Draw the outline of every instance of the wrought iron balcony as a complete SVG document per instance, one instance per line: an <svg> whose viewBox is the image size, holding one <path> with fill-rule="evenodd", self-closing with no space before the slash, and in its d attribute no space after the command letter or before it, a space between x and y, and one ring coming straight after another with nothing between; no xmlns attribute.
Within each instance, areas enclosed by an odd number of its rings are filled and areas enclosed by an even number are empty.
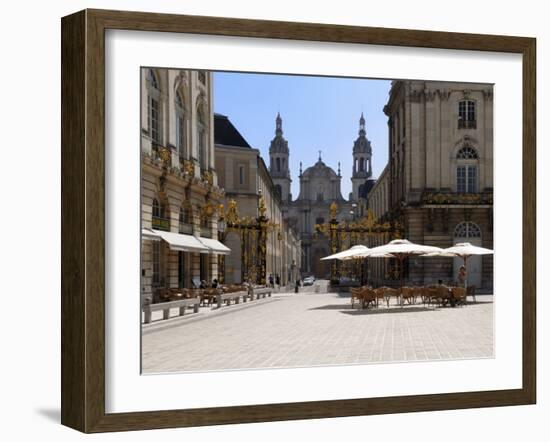
<svg viewBox="0 0 550 442"><path fill-rule="evenodd" d="M424 192L422 195L422 203L432 205L493 205L493 192L467 193L435 192Z"/></svg>
<svg viewBox="0 0 550 442"><path fill-rule="evenodd" d="M169 219L152 216L152 225L153 229L167 231L171 230L170 229L170 221Z"/></svg>
<svg viewBox="0 0 550 442"><path fill-rule="evenodd" d="M192 224L180 222L179 225L179 233L182 234L192 234L193 232L193 228Z"/></svg>

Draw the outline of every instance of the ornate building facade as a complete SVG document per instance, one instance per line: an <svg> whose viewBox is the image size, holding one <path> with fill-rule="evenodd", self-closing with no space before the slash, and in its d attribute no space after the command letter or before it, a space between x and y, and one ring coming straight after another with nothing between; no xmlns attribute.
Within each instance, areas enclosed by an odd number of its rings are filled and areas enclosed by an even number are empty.
<svg viewBox="0 0 550 442"><path fill-rule="evenodd" d="M142 299L149 298L155 303L157 289L168 287L191 287L201 280L211 281L218 277L218 255L229 253L228 249L217 240L217 207L222 200L223 190L219 187L214 160L212 96L212 77L210 73L201 71L143 68L141 78L141 211L142 233L141 273Z"/></svg>
<svg viewBox="0 0 550 442"><path fill-rule="evenodd" d="M227 116L214 114L216 167L220 186L225 190L224 206L228 211L232 204L239 219L233 220L235 226L224 233L224 242L233 252L225 258L224 269L224 283L237 283L248 280L259 281L259 264L258 245L259 239L258 222L262 209L266 220L265 257L265 275L273 275L275 280L278 274L281 285L292 284L296 279L301 263L301 249L298 236L283 215L283 205L280 188L276 186L259 151L252 148L235 127Z"/></svg>
<svg viewBox="0 0 550 442"><path fill-rule="evenodd" d="M288 142L283 135L282 117L278 114L276 118L275 136L271 142L269 151L270 161L269 172L283 203L284 216L297 231L302 245L302 262L301 271L302 275L313 275L319 278L330 278L330 263L320 259L332 253L328 238L318 234L316 226L329 222L332 218L331 207L337 206L337 220L341 222L365 215L368 192L375 182L372 178L372 149L370 141L366 138L365 120L362 114L359 123L359 134L353 145L352 156L353 163L352 186L353 190L346 200L341 193L341 180L340 163L337 172L332 168L323 162L320 151L317 162L303 171L301 162L299 171L300 191L298 196L294 201L290 190L292 181L289 167L290 153Z"/></svg>
<svg viewBox="0 0 550 442"><path fill-rule="evenodd" d="M368 196L368 203L378 221L397 220L403 227L403 236L414 242L448 248L459 241L493 249L493 90L492 85L448 82L394 81L384 111L388 117L389 145L388 164ZM410 281L423 284L444 281L456 281L458 268L462 262L456 258L415 258L408 261L406 271ZM468 258L468 284L492 290L493 272L493 255L487 255ZM371 267L373 283L388 284L392 271L389 259L384 263L374 263Z"/></svg>

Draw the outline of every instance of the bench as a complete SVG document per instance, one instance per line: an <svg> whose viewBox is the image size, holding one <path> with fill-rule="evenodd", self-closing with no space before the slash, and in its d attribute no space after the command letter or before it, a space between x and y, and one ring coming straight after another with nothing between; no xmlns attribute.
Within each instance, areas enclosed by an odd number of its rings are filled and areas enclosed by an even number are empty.
<svg viewBox="0 0 550 442"><path fill-rule="evenodd" d="M217 307L221 308L224 302L226 305L230 305L232 300L235 301L235 305L240 303L240 298L243 298L243 302L246 302L246 299L251 295L246 291L235 291L237 292L221 293L216 295Z"/></svg>
<svg viewBox="0 0 550 442"><path fill-rule="evenodd" d="M268 296L271 297L272 293L272 288L266 287L264 288L254 288L253 291L252 299L257 299L264 298Z"/></svg>
<svg viewBox="0 0 550 442"><path fill-rule="evenodd" d="M196 298L190 298L174 301L150 304L146 304L142 306L144 314L144 322L147 324L151 323L152 319L152 312L163 310L163 319L169 319L170 315L170 309L175 308L179 308L179 316L184 316L186 308L192 306L194 313L199 312L200 298Z"/></svg>

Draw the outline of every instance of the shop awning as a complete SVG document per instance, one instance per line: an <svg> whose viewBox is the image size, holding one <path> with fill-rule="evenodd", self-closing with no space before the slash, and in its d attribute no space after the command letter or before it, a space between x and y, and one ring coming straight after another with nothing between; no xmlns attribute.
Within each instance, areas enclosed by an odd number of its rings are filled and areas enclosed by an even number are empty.
<svg viewBox="0 0 550 442"><path fill-rule="evenodd" d="M194 236L192 235L180 234L176 233L157 230L152 229L152 232L159 236L168 243L171 250L177 251L207 253L211 253L211 250Z"/></svg>
<svg viewBox="0 0 550 442"><path fill-rule="evenodd" d="M160 241L162 238L150 229L142 228L142 239L154 240L155 241Z"/></svg>
<svg viewBox="0 0 550 442"><path fill-rule="evenodd" d="M206 238L202 237L198 237L198 238L202 244L203 244L211 250L211 253L218 254L227 255L231 253L231 250L226 246L219 241L214 239Z"/></svg>

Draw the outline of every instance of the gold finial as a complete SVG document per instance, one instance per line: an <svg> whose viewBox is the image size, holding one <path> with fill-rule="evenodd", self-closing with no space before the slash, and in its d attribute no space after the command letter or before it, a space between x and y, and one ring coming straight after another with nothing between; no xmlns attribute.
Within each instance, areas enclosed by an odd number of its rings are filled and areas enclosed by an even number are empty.
<svg viewBox="0 0 550 442"><path fill-rule="evenodd" d="M332 202L330 206L330 213L331 219L336 219L337 213L338 208L336 203L334 202Z"/></svg>

